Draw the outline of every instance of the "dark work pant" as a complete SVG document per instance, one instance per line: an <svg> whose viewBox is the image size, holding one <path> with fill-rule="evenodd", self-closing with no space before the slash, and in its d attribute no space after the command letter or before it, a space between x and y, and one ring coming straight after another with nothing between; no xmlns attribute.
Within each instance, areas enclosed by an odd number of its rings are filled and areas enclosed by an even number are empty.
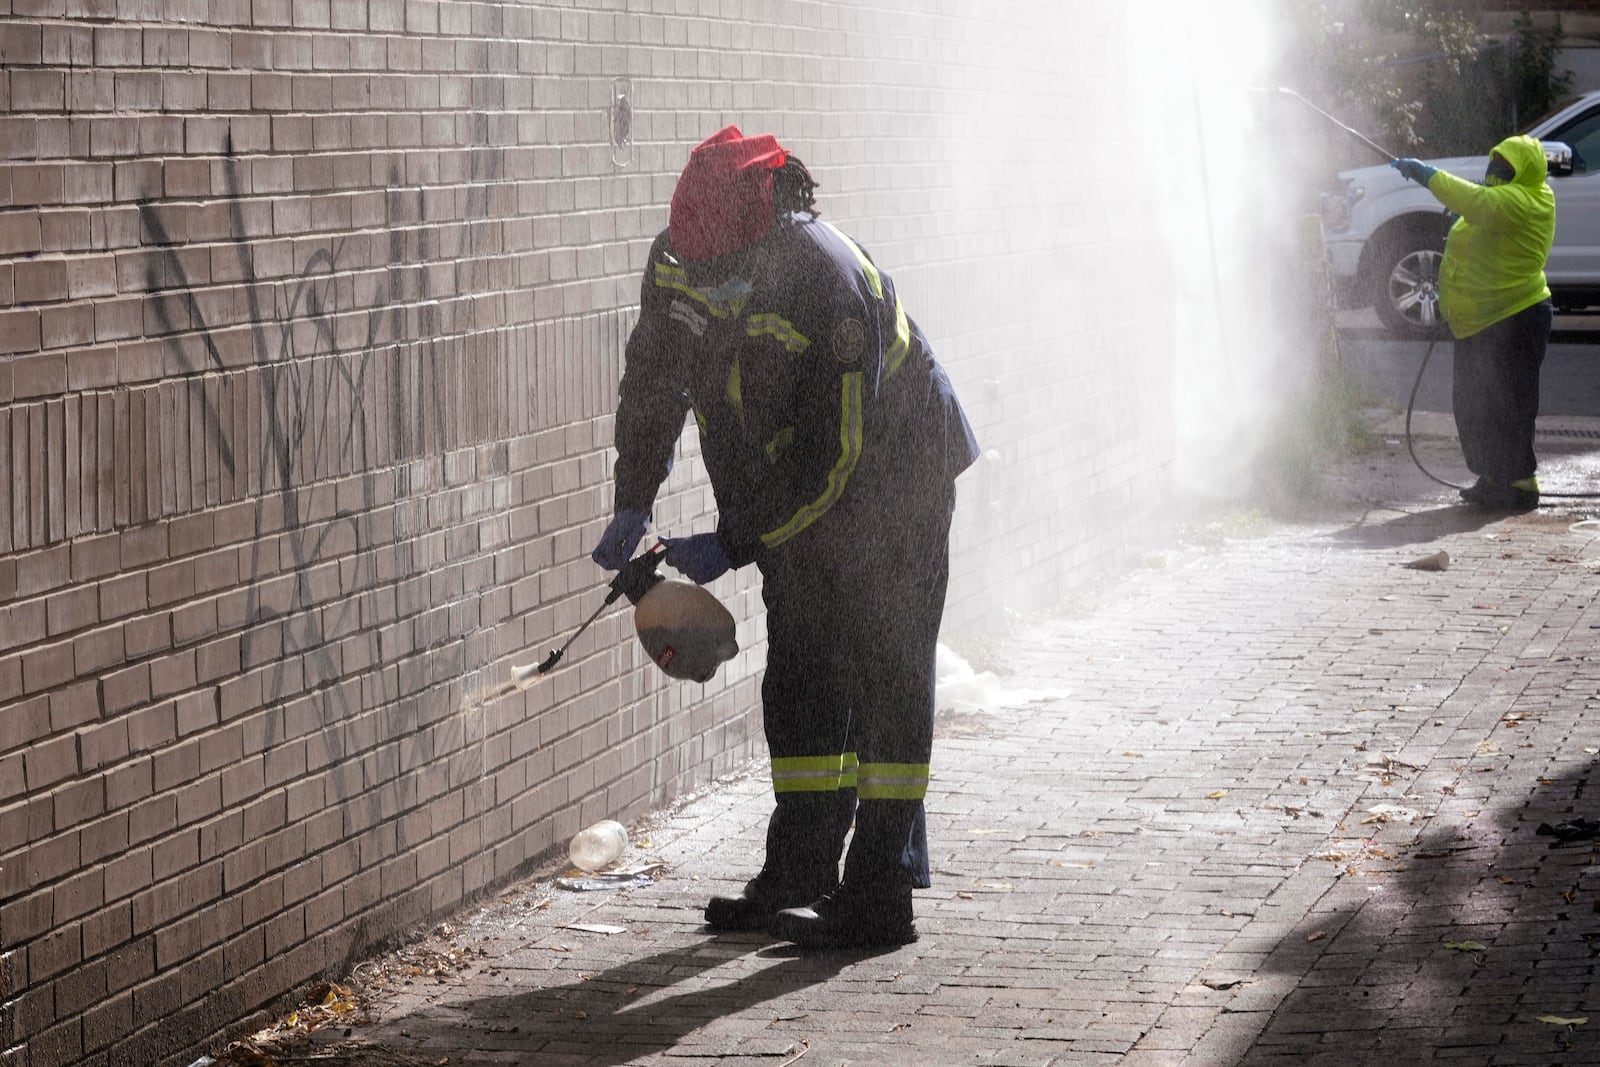
<svg viewBox="0 0 1600 1067"><path fill-rule="evenodd" d="M768 641L767 665L763 681L764 729L773 763L775 807L769 826L765 872L829 890L853 816L856 829L845 864L844 882L853 887L931 884L923 798L932 749L936 650L948 579L948 543L954 486L942 485L912 511L873 530L861 530L857 543L837 551L784 553L763 565Z"/></svg>
<svg viewBox="0 0 1600 1067"><path fill-rule="evenodd" d="M1508 484L1534 475L1537 464L1534 448L1535 422L1539 407L1540 376L1553 316L1552 304L1547 300L1500 321L1471 336L1455 341L1452 401L1462 451L1469 470L1492 483Z"/></svg>

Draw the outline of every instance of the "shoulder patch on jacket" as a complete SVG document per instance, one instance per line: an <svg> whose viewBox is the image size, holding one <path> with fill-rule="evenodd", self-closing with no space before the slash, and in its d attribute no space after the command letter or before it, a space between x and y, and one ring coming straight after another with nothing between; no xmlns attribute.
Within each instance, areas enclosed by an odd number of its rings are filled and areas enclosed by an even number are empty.
<svg viewBox="0 0 1600 1067"><path fill-rule="evenodd" d="M669 313L670 318L686 325L696 337L703 337L709 321L706 316L701 314L686 301L681 299L674 299L671 305Z"/></svg>
<svg viewBox="0 0 1600 1067"><path fill-rule="evenodd" d="M838 323L832 334L832 346L835 357L843 364L852 365L860 361L866 349L866 330L863 322L855 318L845 318Z"/></svg>

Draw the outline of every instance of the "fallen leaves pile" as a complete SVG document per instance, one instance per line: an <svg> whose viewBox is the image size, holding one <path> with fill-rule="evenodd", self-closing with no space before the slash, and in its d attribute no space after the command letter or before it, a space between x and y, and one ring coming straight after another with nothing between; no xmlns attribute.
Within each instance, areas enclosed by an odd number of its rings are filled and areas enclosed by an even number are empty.
<svg viewBox="0 0 1600 1067"><path fill-rule="evenodd" d="M369 1005L381 994L422 982L442 984L471 968L484 951L461 945L455 927L441 923L425 941L403 947L381 958L360 964L345 984L323 980L311 986L299 1007L277 1021L228 1046L213 1059L219 1067L298 1067L304 1063L331 1067L438 1067L449 1062L447 1058L419 1058L358 1040L336 1041L310 1039L312 1034L334 1025L345 1027L344 1038L351 1038L354 1028L371 1024Z"/></svg>
<svg viewBox="0 0 1600 1067"><path fill-rule="evenodd" d="M374 1045L358 1042L313 1045L308 1038L310 1034L331 1024L358 1025L368 1021L361 1001L350 987L332 982L319 982L311 987L301 1006L280 1020L229 1046L214 1058L219 1067L283 1067L311 1063L333 1067L432 1067L447 1063L447 1059L421 1059Z"/></svg>
<svg viewBox="0 0 1600 1067"><path fill-rule="evenodd" d="M230 1048L230 1053L249 1053L319 1029L333 1022L355 1023L364 1013L355 991L338 983L323 981L312 986L299 1007L283 1018L260 1030ZM248 1058L229 1060L226 1052L221 1062L257 1062Z"/></svg>

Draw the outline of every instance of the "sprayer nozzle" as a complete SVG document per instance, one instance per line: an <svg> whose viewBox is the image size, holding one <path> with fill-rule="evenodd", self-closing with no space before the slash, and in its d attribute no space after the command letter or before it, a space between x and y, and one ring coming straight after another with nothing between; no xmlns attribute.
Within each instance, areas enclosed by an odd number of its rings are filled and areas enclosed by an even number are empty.
<svg viewBox="0 0 1600 1067"><path fill-rule="evenodd" d="M541 664L530 664L523 666L513 666L511 673L512 682L519 690L527 690L540 679L543 673Z"/></svg>

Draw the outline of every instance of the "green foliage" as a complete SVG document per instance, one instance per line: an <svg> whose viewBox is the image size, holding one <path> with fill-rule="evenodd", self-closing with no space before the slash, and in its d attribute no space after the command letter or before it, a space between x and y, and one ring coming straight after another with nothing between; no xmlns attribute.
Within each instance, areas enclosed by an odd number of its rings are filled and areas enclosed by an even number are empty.
<svg viewBox="0 0 1600 1067"><path fill-rule="evenodd" d="M1557 68L1557 55L1565 36L1559 17L1552 28L1543 29L1536 27L1532 18L1526 11L1516 17L1511 75L1512 90L1517 114L1524 123L1546 113L1571 92L1573 79L1572 71Z"/></svg>
<svg viewBox="0 0 1600 1067"><path fill-rule="evenodd" d="M1415 124L1422 104L1405 93L1389 66L1389 55L1380 51L1363 25L1353 26L1334 16L1325 0L1280 0L1280 9L1288 34L1281 58L1282 80L1325 108L1356 122L1375 121L1388 131L1391 146L1401 151L1417 143Z"/></svg>
<svg viewBox="0 0 1600 1067"><path fill-rule="evenodd" d="M1478 5L1462 0L1362 0L1355 8L1341 3L1339 10L1351 14L1348 21L1333 14L1329 0L1277 0L1287 35L1281 59L1284 81L1399 153L1432 156L1478 153L1552 107L1571 92L1572 74L1557 67L1564 35L1559 20L1551 27L1539 27L1526 11L1518 16L1510 39L1493 41L1480 30ZM1372 163L1371 153L1346 146L1347 164Z"/></svg>
<svg viewBox="0 0 1600 1067"><path fill-rule="evenodd" d="M1443 64L1419 64L1415 80L1416 90L1424 103L1416 131L1426 154L1435 157L1480 154L1513 131L1513 120L1508 100L1506 50L1502 47L1482 50L1474 56L1459 63L1459 74L1451 75Z"/></svg>
<svg viewBox="0 0 1600 1067"><path fill-rule="evenodd" d="M1407 34L1438 56L1450 74L1460 75L1462 61L1474 59L1485 42L1474 21L1460 5L1431 0L1366 0L1364 6L1368 18L1374 26L1394 32Z"/></svg>

